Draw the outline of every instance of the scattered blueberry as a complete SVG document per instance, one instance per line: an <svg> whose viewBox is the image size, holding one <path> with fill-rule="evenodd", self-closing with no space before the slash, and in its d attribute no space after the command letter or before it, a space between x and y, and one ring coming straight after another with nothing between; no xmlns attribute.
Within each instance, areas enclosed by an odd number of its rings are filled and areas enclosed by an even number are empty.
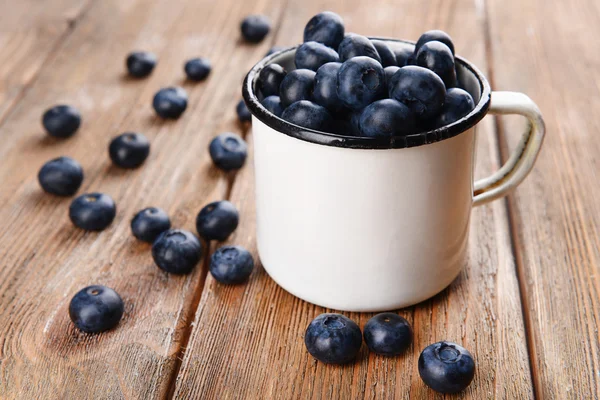
<svg viewBox="0 0 600 400"><path fill-rule="evenodd" d="M322 131L329 131L333 122L333 118L326 108L307 100L302 100L292 104L283 111L281 118L291 123L307 128Z"/></svg>
<svg viewBox="0 0 600 400"><path fill-rule="evenodd" d="M67 157L61 157L45 162L38 174L38 180L43 190L48 193L60 196L70 196L76 193L80 186L84 178L82 166L74 159Z"/></svg>
<svg viewBox="0 0 600 400"><path fill-rule="evenodd" d="M162 209L154 207L149 207L138 212L131 221L131 229L134 236L138 239L146 242L153 243L156 238L163 232L171 228L171 223L168 214Z"/></svg>
<svg viewBox="0 0 600 400"><path fill-rule="evenodd" d="M281 117L282 113L284 109L279 96L268 96L262 100L262 104L268 111L272 113L278 117Z"/></svg>
<svg viewBox="0 0 600 400"><path fill-rule="evenodd" d="M235 206L229 201L223 200L210 203L201 209L196 219L196 228L199 235L207 240L212 240L223 241L233 233L237 227L239 222L239 214Z"/></svg>
<svg viewBox="0 0 600 400"><path fill-rule="evenodd" d="M61 138L66 138L72 136L77 131L81 124L81 115L77 109L68 105L58 105L49 109L43 114L42 123L45 129L50 136Z"/></svg>
<svg viewBox="0 0 600 400"><path fill-rule="evenodd" d="M382 66L384 67L395 66L397 65L396 57L389 47L386 42L379 40L371 40L372 43L377 51L377 52L380 57Z"/></svg>
<svg viewBox="0 0 600 400"><path fill-rule="evenodd" d="M343 315L330 313L326 313L318 316L311 322L306 330L304 339L306 347L309 353L318 360L325 363L341 364L353 360L357 355L362 344L362 335L359 326L353 321Z"/></svg>
<svg viewBox="0 0 600 400"><path fill-rule="evenodd" d="M304 42L314 41L321 43L336 50L344 38L344 34L345 30L342 18L337 14L329 11L325 11L318 14L311 18L304 29Z"/></svg>
<svg viewBox="0 0 600 400"><path fill-rule="evenodd" d="M365 107L374 101L384 97L386 89L384 72L380 63L373 59L364 56L355 57L343 63L338 73L337 94L339 98L345 106L355 110L360 109Z"/></svg>
<svg viewBox="0 0 600 400"><path fill-rule="evenodd" d="M424 44L420 49L416 55L416 59L417 65L430 69L434 72L444 81L446 88L448 88L456 86L456 77L454 57L449 48L444 43L437 41L431 41Z"/></svg>
<svg viewBox="0 0 600 400"><path fill-rule="evenodd" d="M111 159L114 164L122 168L136 168L143 164L149 154L150 148L150 143L144 135L139 133L127 132L116 137L110 142L109 149L109 154Z"/></svg>
<svg viewBox="0 0 600 400"><path fill-rule="evenodd" d="M79 196L72 201L69 210L69 217L74 225L82 229L90 231L101 231L108 227L114 219L116 214L116 206L112 198L106 194L96 193L90 193Z"/></svg>
<svg viewBox="0 0 600 400"><path fill-rule="evenodd" d="M286 75L286 71L280 64L273 63L264 67L260 72L258 78L258 86L262 95L266 97L273 95L278 95L280 86L282 82Z"/></svg>
<svg viewBox="0 0 600 400"><path fill-rule="evenodd" d="M390 98L395 99L405 104L416 114L417 118L424 119L432 118L439 113L443 105L446 92L444 82L433 72L428 69L417 66L405 66L396 72L388 85Z"/></svg>
<svg viewBox="0 0 600 400"><path fill-rule="evenodd" d="M258 43L262 41L270 31L271 25L270 20L266 16L262 15L250 15L243 20L241 24L241 32L244 39L249 42L254 43Z"/></svg>
<svg viewBox="0 0 600 400"><path fill-rule="evenodd" d="M247 146L245 141L236 134L227 132L219 135L212 140L209 146L209 151L214 164L219 168L226 171L237 170L243 166L247 157Z"/></svg>
<svg viewBox="0 0 600 400"><path fill-rule="evenodd" d="M413 336L412 328L406 319L394 313L387 312L375 315L365 325L363 329L364 340L370 351L379 354L389 356L395 356L401 354L410 346Z"/></svg>
<svg viewBox="0 0 600 400"><path fill-rule="evenodd" d="M77 328L86 333L97 333L109 330L115 327L120 321L124 312L124 306L123 301L117 292L112 289L105 286L97 285L93 285L85 288L76 293L69 303L69 314L72 321Z"/></svg>
<svg viewBox="0 0 600 400"><path fill-rule="evenodd" d="M447 90L444 105L441 111L435 121L435 127L441 127L452 123L467 115L474 109L475 105L473 99L469 93L462 89L458 88L451 88Z"/></svg>
<svg viewBox="0 0 600 400"><path fill-rule="evenodd" d="M337 94L337 79L339 70L342 65L341 63L333 62L322 65L316 72L313 94L314 102L332 111L339 111L343 106Z"/></svg>
<svg viewBox="0 0 600 400"><path fill-rule="evenodd" d="M185 63L184 68L187 78L193 81L201 81L207 78L211 71L211 64L209 59L205 58L193 58Z"/></svg>
<svg viewBox="0 0 600 400"><path fill-rule="evenodd" d="M439 30L432 30L426 32L421 35L417 42L415 46L414 53L416 54L423 45L428 42L433 41L438 41L443 43L447 45L451 51L454 56L455 50L453 42L450 36L446 32Z"/></svg>
<svg viewBox="0 0 600 400"><path fill-rule="evenodd" d="M427 386L440 393L456 393L461 391L468 387L474 377L475 371L475 363L470 353L466 349L455 343L442 341L431 345L425 348L421 354L418 361L418 367L420 376Z"/></svg>
<svg viewBox="0 0 600 400"><path fill-rule="evenodd" d="M269 56L273 54L282 50L286 49L286 47L280 46L274 46L269 49L269 50L265 55L265 57Z"/></svg>
<svg viewBox="0 0 600 400"><path fill-rule="evenodd" d="M126 61L126 65L130 76L138 78L142 78L150 75L155 67L157 62L157 58L155 54L150 52L132 52L127 56Z"/></svg>
<svg viewBox="0 0 600 400"><path fill-rule="evenodd" d="M300 45L295 54L295 62L296 68L301 69L303 68L315 71L324 64L331 62L339 62L339 57L337 52L331 48L324 45L324 44L313 41L309 41Z"/></svg>
<svg viewBox="0 0 600 400"><path fill-rule="evenodd" d="M212 276L219 282L223 284L237 284L245 282L249 277L254 267L254 262L252 256L247 250L240 246L223 246L218 249L212 254L209 267Z"/></svg>
<svg viewBox="0 0 600 400"><path fill-rule="evenodd" d="M396 46L393 50L396 60L398 67L401 67L412 64L409 64L409 59L414 57L414 49L410 48L407 46Z"/></svg>
<svg viewBox="0 0 600 400"><path fill-rule="evenodd" d="M361 136L374 137L382 136L385 137L407 135L416 133L416 120L414 115L408 107L399 101L392 99L383 99L372 103L364 109L361 115L359 125Z"/></svg>
<svg viewBox="0 0 600 400"><path fill-rule="evenodd" d="M167 272L175 274L188 274L197 265L201 258L202 254L202 245L196 236L190 232L179 229L170 229L160 234L154 242L152 246L152 255L154 260L158 267Z"/></svg>
<svg viewBox="0 0 600 400"><path fill-rule="evenodd" d="M384 72L387 85L388 84L392 81L391 80L392 76L401 68L397 66L390 66L385 68L384 67Z"/></svg>
<svg viewBox="0 0 600 400"><path fill-rule="evenodd" d="M245 100L240 100L236 106L236 111L238 119L241 123L250 122L251 120L251 114L244 101Z"/></svg>
<svg viewBox="0 0 600 400"><path fill-rule="evenodd" d="M288 73L280 85L280 94L279 94L282 104L286 107L295 102L302 100L312 100L312 97L314 85L314 81L316 73L314 71L306 69L297 69Z"/></svg>
<svg viewBox="0 0 600 400"><path fill-rule="evenodd" d="M188 97L184 89L177 87L167 87L159 90L154 97L153 102L153 106L157 114L161 117L167 119L176 119L180 117L182 113L186 110Z"/></svg>
<svg viewBox="0 0 600 400"><path fill-rule="evenodd" d="M359 56L364 56L369 57L381 63L381 59L376 49L371 41L365 36L354 34L348 34L339 45L338 52L341 61L343 62Z"/></svg>

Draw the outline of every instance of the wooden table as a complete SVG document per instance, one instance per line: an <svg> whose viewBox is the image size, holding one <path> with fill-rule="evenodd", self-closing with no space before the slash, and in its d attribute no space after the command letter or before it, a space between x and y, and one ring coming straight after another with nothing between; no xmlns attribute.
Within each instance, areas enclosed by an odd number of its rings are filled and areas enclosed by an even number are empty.
<svg viewBox="0 0 600 400"><path fill-rule="evenodd" d="M417 357L426 345L444 339L460 342L474 353L478 368L474 383L460 397L474 399L503 398L587 399L600 397L600 347L598 330L600 313L600 55L598 47L600 9L596 0L453 0L302 0L220 0L3 0L0 25L0 399L145 399L169 397L197 399L442 398L424 386L417 373ZM317 363L304 349L303 333L310 320L325 310L302 301L279 289L259 265L247 285L229 287L218 285L207 272L206 260L189 276L166 275L153 264L148 245L137 242L130 233L129 220L136 211L151 204L168 210L175 226L193 230L196 213L209 201L228 198L241 210L241 225L228 242L247 246L256 257L252 159L238 174L224 174L213 167L206 149L211 138L224 131L243 133L252 148L252 132L236 123L235 108L245 72L272 46L299 43L304 25L311 15L329 8L343 15L348 30L373 35L416 39L422 31L438 27L453 35L458 52L486 70L494 89L524 91L536 101L546 117L548 137L533 173L513 196L473 210L469 264L450 288L427 302L398 311L414 325L415 343L404 357L386 358L367 353L364 345L357 362L342 367ZM37 171L46 160L64 154L82 162L86 176L81 191L108 192L118 204L117 220L103 233L86 233L73 227L66 216L70 200L44 195L37 184ZM98 336L79 333L69 321L67 309L72 294L87 284L105 284L119 291L127 306L119 328ZM477 176L485 176L498 167L519 138L521 119L485 119L478 134ZM112 167L106 152L110 138L126 130L139 130L150 138L153 149L146 165L129 172ZM46 138L39 123L43 110L59 102L79 107L85 122L76 136L63 142ZM190 94L189 108L179 121L166 122L156 119L149 104L158 87L181 84ZM159 64L148 80L130 80L124 76L124 57L135 48L157 52ZM239 21L252 13L266 14L273 20L274 30L259 46L240 42ZM185 83L182 65L187 58L208 56L215 67L208 81L198 84ZM348 313L362 325L373 315Z"/></svg>

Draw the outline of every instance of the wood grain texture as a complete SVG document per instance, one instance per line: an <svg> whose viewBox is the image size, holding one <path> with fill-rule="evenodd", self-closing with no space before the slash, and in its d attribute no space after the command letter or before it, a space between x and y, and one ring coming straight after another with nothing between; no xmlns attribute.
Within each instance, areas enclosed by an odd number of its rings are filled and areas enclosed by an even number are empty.
<svg viewBox="0 0 600 400"><path fill-rule="evenodd" d="M594 49L598 44L600 10L596 1L581 0L570 2L533 0L528 2L489 0L489 9L495 82L495 89L523 91L535 100L544 114L548 133L540 156L532 173L510 199L518 266L530 336L532 361L538 397L550 399L600 399L600 186L600 152L598 111L600 107L600 56ZM509 148L513 148L523 127L523 120L508 118L502 120L501 133Z"/></svg>
<svg viewBox="0 0 600 400"><path fill-rule="evenodd" d="M533 396L521 307L504 203L500 201L474 210L471 227L469 264L447 291L431 300L399 312L413 324L416 342L404 357L386 358L368 354L364 345L356 362L345 366L329 366L316 362L305 350L303 340L304 330L313 318L326 310L295 298L277 286L266 274L259 263L247 285L227 287L219 285L208 275L176 387L175 398L279 398L283 399L332 398L350 399L361 398L439 398L418 377L417 361L420 350L430 343L445 339L461 343L474 353L478 366L475 382L463 395L473 399L496 398L519 399ZM289 1L277 38L277 45L300 42L304 24L314 13L330 8L344 17L349 31L373 35L415 38L422 32L433 27L447 30L453 35L458 51L484 68L485 60L482 30L484 13L468 1L374 2L347 1L343 3L308 1L299 2ZM235 180L231 198L241 211L241 225L228 242L250 248L256 260L253 171L249 164ZM497 144L493 135L492 120L484 120L479 131L477 174L483 176L497 167ZM363 327L372 314L347 313Z"/></svg>

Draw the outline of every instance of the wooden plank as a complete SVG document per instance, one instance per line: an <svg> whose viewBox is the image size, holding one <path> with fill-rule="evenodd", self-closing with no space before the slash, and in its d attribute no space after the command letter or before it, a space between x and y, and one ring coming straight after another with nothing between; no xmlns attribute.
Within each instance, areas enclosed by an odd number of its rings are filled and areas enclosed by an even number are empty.
<svg viewBox="0 0 600 400"><path fill-rule="evenodd" d="M491 0L490 5L490 21L496 89L523 91L535 100L544 114L548 135L534 171L510 199L510 206L528 329L536 389L539 398L564 399L600 398L600 339L599 330L600 308L600 199L598 156L600 152L597 112L600 106L600 55L591 49L598 44L600 10L596 1L584 0L569 2L535 0L529 2ZM504 120L500 131L509 148L513 148L523 127L523 121L513 117Z"/></svg>
<svg viewBox="0 0 600 400"><path fill-rule="evenodd" d="M470 263L449 289L428 302L399 311L414 325L415 343L405 357L389 358L369 355L364 345L356 363L344 366L328 366L314 361L304 348L303 333L312 318L326 310L299 300L278 287L259 265L246 285L228 287L219 285L208 276L176 387L175 398L279 398L283 399L300 398L436 398L435 394L424 386L417 373L417 360L421 349L433 342L445 339L462 343L473 352L478 364L476 380L465 393L465 398L529 398L533 395L518 286L512 254L504 203L500 201L473 211L470 242ZM281 45L300 41L303 27L310 16L324 9L332 9L343 16L350 31L376 35L415 38L422 32L435 27L447 30L453 35L458 51L483 67L485 62L481 12L469 1L448 2L437 1L407 2L378 1L374 2L347 1L342 5L332 2L289 2L276 42ZM245 168L234 184L231 200L241 209L241 225L229 241L250 248L256 260L253 169ZM483 176L497 167L497 144L494 138L491 119L486 119L479 132L477 174ZM373 314L346 313L362 326Z"/></svg>
<svg viewBox="0 0 600 400"><path fill-rule="evenodd" d="M267 1L239 5L237 1L190 0L185 2L104 0L96 2L37 80L0 128L0 182L0 219L3 225L0 240L0 399L92 398L161 398L167 396L178 366L178 358L203 286L205 268L199 266L191 276L174 276L163 273L152 262L149 246L135 241L129 230L129 222L135 211L152 204L167 209L175 226L193 230L196 212L207 202L224 197L228 191L228 178L212 166L207 149L210 138L224 130L238 130L234 108L240 97L240 84L246 70L268 49L268 44L250 47L239 42L239 22L247 13L266 12L276 21L281 6ZM110 194L117 202L117 220L102 233L86 233L73 227L66 216L70 200L43 195L36 180L38 168L47 160L62 155L70 155L82 162L86 177L80 192L99 191ZM125 316L117 329L100 335L84 335L75 330L66 312L70 298L79 289L90 284L105 284L120 292L126 304ZM144 167L128 172L111 166L106 151L110 138L126 130L142 131L152 142L152 151ZM46 139L39 122L44 109L62 101L77 106L83 114L83 125L74 137L63 141ZM190 96L187 112L177 122L156 119L150 105L154 94L161 86L183 84ZM150 78L136 81L124 77L124 58L134 48L157 52L160 61ZM209 57L215 67L206 83L191 84L184 81L183 64L186 59L200 55Z"/></svg>

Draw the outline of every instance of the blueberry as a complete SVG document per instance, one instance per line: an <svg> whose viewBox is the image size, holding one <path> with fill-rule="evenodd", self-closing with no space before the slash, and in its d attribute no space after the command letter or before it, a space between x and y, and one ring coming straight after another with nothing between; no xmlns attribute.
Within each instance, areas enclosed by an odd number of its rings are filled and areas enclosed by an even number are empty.
<svg viewBox="0 0 600 400"><path fill-rule="evenodd" d="M157 63L157 58L155 54L150 52L132 52L127 56L126 61L126 65L128 72L130 76L138 78L142 78L147 76L151 74Z"/></svg>
<svg viewBox="0 0 600 400"><path fill-rule="evenodd" d="M353 360L357 355L360 349L362 342L362 335L359 326L353 321L343 315L331 313L326 313L318 316L311 322L306 330L304 339L306 347L309 353L318 360L325 363L341 364Z"/></svg>
<svg viewBox="0 0 600 400"><path fill-rule="evenodd" d="M272 46L265 55L265 57L269 56L273 54L282 50L286 49L286 47L280 46Z"/></svg>
<svg viewBox="0 0 600 400"><path fill-rule="evenodd" d="M281 117L282 113L284 109L279 96L268 96L262 100L262 104L268 111L272 113L278 117Z"/></svg>
<svg viewBox="0 0 600 400"><path fill-rule="evenodd" d="M412 65L410 64L409 63L409 59L413 59L414 57L414 50L406 46L402 46L393 49L394 54L396 59L396 64L398 67L402 67L408 65ZM414 63L414 61L410 62Z"/></svg>
<svg viewBox="0 0 600 400"><path fill-rule="evenodd" d="M219 282L223 284L237 284L245 282L249 277L254 267L254 262L250 253L242 247L238 246L223 246L218 249L212 254L209 267L212 276Z"/></svg>
<svg viewBox="0 0 600 400"><path fill-rule="evenodd" d="M361 115L359 125L361 136L374 137L382 136L385 137L407 135L412 134L416 132L416 120L414 115L410 109L405 105L393 99L384 99L372 103L364 109Z"/></svg>
<svg viewBox="0 0 600 400"><path fill-rule="evenodd" d="M345 30L342 18L337 14L329 11L325 11L318 14L311 18L304 29L304 42L315 41L323 44L331 48L337 49L344 38L344 34Z"/></svg>
<svg viewBox="0 0 600 400"><path fill-rule="evenodd" d="M279 90L281 83L287 74L285 70L281 65L273 63L266 66L260 71L258 78L258 87L262 95L266 97L273 95L279 95Z"/></svg>
<svg viewBox="0 0 600 400"><path fill-rule="evenodd" d="M333 62L322 65L317 71L315 77L315 81L313 93L314 102L332 111L339 111L343 106L337 94L337 78L339 70L342 65L341 63Z"/></svg>
<svg viewBox="0 0 600 400"><path fill-rule="evenodd" d="M194 58L187 61L184 66L184 70L186 74L187 78L193 81L201 81L207 78L211 71L211 64L209 59L205 58Z"/></svg>
<svg viewBox="0 0 600 400"><path fill-rule="evenodd" d="M190 273L200 260L202 255L202 245L196 236L190 232L179 229L170 229L160 234L154 242L152 246L152 255L155 262L159 268L169 273L178 274L185 274Z"/></svg>
<svg viewBox="0 0 600 400"><path fill-rule="evenodd" d="M401 354L410 346L413 336L412 328L406 319L394 313L387 313L376 314L365 325L363 329L364 340L370 351L379 354L389 356L395 356Z"/></svg>
<svg viewBox="0 0 600 400"><path fill-rule="evenodd" d="M196 219L196 228L199 235L207 240L214 240L223 241L229 237L234 232L238 225L239 221L239 214L235 206L229 201L223 200L210 203L201 209Z"/></svg>
<svg viewBox="0 0 600 400"><path fill-rule="evenodd" d="M106 194L96 193L90 193L79 196L72 201L69 210L69 217L74 225L82 229L90 231L101 231L108 227L114 219L116 214L116 206L112 198Z"/></svg>
<svg viewBox="0 0 600 400"><path fill-rule="evenodd" d="M345 106L355 110L360 109L365 107L374 101L384 97L386 89L384 72L380 63L373 59L365 56L359 56L351 59L343 63L338 73L337 94L339 98Z"/></svg>
<svg viewBox="0 0 600 400"><path fill-rule="evenodd" d="M326 132L330 130L333 122L333 118L326 108L307 100L302 100L292 104L283 111L281 118L291 123L310 129Z"/></svg>
<svg viewBox="0 0 600 400"><path fill-rule="evenodd" d="M159 90L154 97L153 102L153 106L157 114L161 117L167 119L176 119L180 117L182 113L186 110L188 97L184 89L177 87L167 87Z"/></svg>
<svg viewBox="0 0 600 400"><path fill-rule="evenodd" d="M338 54L335 50L315 41L304 42L296 51L295 56L295 64L298 69L309 69L315 71L324 64L331 62L338 62L339 58Z"/></svg>
<svg viewBox="0 0 600 400"><path fill-rule="evenodd" d="M247 146L245 141L237 135L233 133L226 132L219 135L212 140L209 146L209 151L214 164L219 168L226 171L237 170L243 166L247 157Z"/></svg>
<svg viewBox="0 0 600 400"><path fill-rule="evenodd" d="M61 138L66 138L72 136L77 131L81 124L81 115L77 109L68 105L58 105L49 109L43 114L42 123L45 129L50 136Z"/></svg>
<svg viewBox="0 0 600 400"><path fill-rule="evenodd" d="M236 106L236 112L238 119L240 123L250 122L251 120L251 114L244 101L245 100L240 100Z"/></svg>
<svg viewBox="0 0 600 400"><path fill-rule="evenodd" d="M136 168L143 164L149 154L150 148L150 143L144 135L139 133L127 132L116 137L110 142L109 149L109 154L113 163L118 166L124 168Z"/></svg>
<svg viewBox="0 0 600 400"><path fill-rule="evenodd" d="M435 127L441 127L452 123L469 114L475 107L473 99L469 93L462 89L458 88L449 88L446 93L444 105L440 113L436 118L435 123Z"/></svg>
<svg viewBox="0 0 600 400"><path fill-rule="evenodd" d="M446 88L448 88L456 86L456 75L454 57L449 48L444 43L437 41L431 41L424 44L420 49L416 55L416 59L417 65L430 69L434 72L444 81Z"/></svg>
<svg viewBox="0 0 600 400"><path fill-rule="evenodd" d="M70 196L76 193L84 178L82 166L76 161L68 157L60 157L44 163L38 174L38 180L43 190L48 193L60 196Z"/></svg>
<svg viewBox="0 0 600 400"><path fill-rule="evenodd" d="M271 25L270 20L266 16L262 15L250 15L243 20L241 24L241 32L244 39L249 42L254 43L258 43L262 41L270 31Z"/></svg>
<svg viewBox="0 0 600 400"><path fill-rule="evenodd" d="M348 34L339 45L338 50L339 57L342 62L358 56L364 56L372 58L381 63L381 59L376 49L371 41L366 37L355 34Z"/></svg>
<svg viewBox="0 0 600 400"><path fill-rule="evenodd" d="M406 66L401 68L394 74L388 86L390 98L393 98L405 104L416 114L417 118L424 119L432 118L440 112L443 105L446 92L444 82L433 72L425 68L417 66Z"/></svg>
<svg viewBox="0 0 600 400"><path fill-rule="evenodd" d="M442 341L431 345L425 348L420 355L418 362L419 373L425 384L434 390L441 393L456 393L461 391L468 387L474 377L475 371L475 363L470 353L466 349L455 343Z"/></svg>
<svg viewBox="0 0 600 400"><path fill-rule="evenodd" d="M134 236L138 239L146 242L153 243L158 236L163 232L171 228L171 223L168 214L162 209L154 207L149 207L138 212L131 221L131 229Z"/></svg>
<svg viewBox="0 0 600 400"><path fill-rule="evenodd" d="M388 86L391 81L392 76L401 68L397 66L390 66L385 68L384 67L384 71L386 83Z"/></svg>
<svg viewBox="0 0 600 400"><path fill-rule="evenodd" d="M438 41L443 43L447 45L454 56L455 50L453 42L450 36L446 32L439 30L432 30L422 34L418 40L415 46L414 53L416 54L423 45L428 42L433 41Z"/></svg>
<svg viewBox="0 0 600 400"><path fill-rule="evenodd" d="M105 286L97 285L93 285L85 288L76 293L69 303L69 314L72 321L79 330L88 333L97 333L109 330L115 327L120 321L124 312L124 306L123 301L117 292L112 289Z"/></svg>
<svg viewBox="0 0 600 400"><path fill-rule="evenodd" d="M397 62L396 57L389 47L386 42L379 40L371 40L372 43L381 59L381 63L383 67L396 66Z"/></svg>
<svg viewBox="0 0 600 400"><path fill-rule="evenodd" d="M286 107L295 102L302 100L312 100L315 76L316 74L314 71L306 69L297 69L288 73L281 83L279 96L283 105Z"/></svg>

